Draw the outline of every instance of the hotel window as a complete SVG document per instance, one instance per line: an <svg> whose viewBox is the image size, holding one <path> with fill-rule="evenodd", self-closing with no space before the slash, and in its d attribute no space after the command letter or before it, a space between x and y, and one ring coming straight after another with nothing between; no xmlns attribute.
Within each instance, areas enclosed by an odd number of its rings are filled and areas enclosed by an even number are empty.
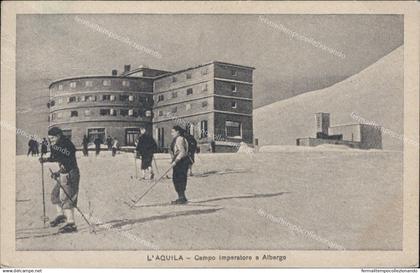
<svg viewBox="0 0 420 273"><path fill-rule="evenodd" d="M100 115L102 116L106 116L110 115L110 109L100 109Z"/></svg>
<svg viewBox="0 0 420 273"><path fill-rule="evenodd" d="M174 83L177 82L177 79L174 75L172 78L172 82Z"/></svg>
<svg viewBox="0 0 420 273"><path fill-rule="evenodd" d="M171 108L171 113L176 113L177 111L177 107L176 106Z"/></svg>
<svg viewBox="0 0 420 273"><path fill-rule="evenodd" d="M103 80L103 86L111 86L111 80Z"/></svg>
<svg viewBox="0 0 420 273"><path fill-rule="evenodd" d="M231 91L233 92L237 92L237 88L236 84L232 84L231 87Z"/></svg>
<svg viewBox="0 0 420 273"><path fill-rule="evenodd" d="M203 101L202 103L202 107L207 107L208 106L208 102L207 101Z"/></svg>
<svg viewBox="0 0 420 273"><path fill-rule="evenodd" d="M164 99L164 95L159 95L158 98L158 102L165 100Z"/></svg>
<svg viewBox="0 0 420 273"><path fill-rule="evenodd" d="M93 82L91 81L86 81L85 84L86 87L92 87L93 86Z"/></svg>
<svg viewBox="0 0 420 273"><path fill-rule="evenodd" d="M87 101L96 101L96 96L88 95L87 97L86 95L84 99Z"/></svg>
<svg viewBox="0 0 420 273"><path fill-rule="evenodd" d="M87 131L89 142L93 142L96 138L99 138L102 142L103 143L105 139L105 128L88 128Z"/></svg>
<svg viewBox="0 0 420 273"><path fill-rule="evenodd" d="M70 86L71 88L75 88L76 86L76 82L70 82Z"/></svg>
<svg viewBox="0 0 420 273"><path fill-rule="evenodd" d="M102 95L102 100L105 101L109 101L111 96L109 95Z"/></svg>
<svg viewBox="0 0 420 273"><path fill-rule="evenodd" d="M119 100L124 102L127 101L128 101L129 97L128 95L119 95Z"/></svg>
<svg viewBox="0 0 420 273"><path fill-rule="evenodd" d="M135 101L134 100L134 96L133 95L129 95L128 100L131 102Z"/></svg>
<svg viewBox="0 0 420 273"><path fill-rule="evenodd" d="M53 100L51 100L50 103L50 107L53 107L55 105L55 101Z"/></svg>
<svg viewBox="0 0 420 273"><path fill-rule="evenodd" d="M129 109L128 114L129 116L133 116L134 114L134 113L133 109Z"/></svg>
<svg viewBox="0 0 420 273"><path fill-rule="evenodd" d="M116 97L115 95L110 95L110 101L115 101Z"/></svg>
<svg viewBox="0 0 420 273"><path fill-rule="evenodd" d="M70 113L70 117L78 117L78 112L76 111L71 111Z"/></svg>
<svg viewBox="0 0 420 273"><path fill-rule="evenodd" d="M116 110L114 109L110 109L110 115L112 116L116 116L117 114Z"/></svg>
<svg viewBox="0 0 420 273"><path fill-rule="evenodd" d="M208 68L204 68L201 70L201 74L203 75L207 75L208 73Z"/></svg>
<svg viewBox="0 0 420 273"><path fill-rule="evenodd" d="M226 135L228 137L241 137L241 124L240 122L226 121L225 125Z"/></svg>
<svg viewBox="0 0 420 273"><path fill-rule="evenodd" d="M208 91L208 84L207 83L203 85L202 86L202 92L204 92Z"/></svg>
<svg viewBox="0 0 420 273"><path fill-rule="evenodd" d="M177 98L177 92L172 92L172 98Z"/></svg>
<svg viewBox="0 0 420 273"><path fill-rule="evenodd" d="M81 96L80 99L81 103L82 102L86 101L86 96Z"/></svg>
<svg viewBox="0 0 420 273"><path fill-rule="evenodd" d="M192 74L190 73L186 73L186 79L191 79L192 78Z"/></svg>
<svg viewBox="0 0 420 273"><path fill-rule="evenodd" d="M84 115L86 116L90 116L91 114L91 110L84 110Z"/></svg>
<svg viewBox="0 0 420 273"><path fill-rule="evenodd" d="M128 111L129 113L128 109L121 109L120 111L120 115L123 116L128 116Z"/></svg>
<svg viewBox="0 0 420 273"><path fill-rule="evenodd" d="M193 93L193 89L192 88L188 88L187 91L186 95L187 94L188 95L192 95Z"/></svg>
<svg viewBox="0 0 420 273"><path fill-rule="evenodd" d="M201 127L200 134L200 138L206 138L208 134L208 124L207 120L202 120L200 123L200 129Z"/></svg>
<svg viewBox="0 0 420 273"><path fill-rule="evenodd" d="M68 98L68 103L71 103L76 102L76 97L74 96Z"/></svg>
<svg viewBox="0 0 420 273"><path fill-rule="evenodd" d="M187 104L186 105L186 109L187 111L191 109L191 104L189 103Z"/></svg>
<svg viewBox="0 0 420 273"><path fill-rule="evenodd" d="M123 79L122 84L124 87L129 87L130 86L130 82L128 80L124 80Z"/></svg>
<svg viewBox="0 0 420 273"><path fill-rule="evenodd" d="M233 76L237 76L237 70L233 69L231 71L231 75Z"/></svg>
<svg viewBox="0 0 420 273"><path fill-rule="evenodd" d="M160 109L158 112L158 116L163 116L163 113Z"/></svg>
<svg viewBox="0 0 420 273"><path fill-rule="evenodd" d="M145 111L145 116L147 117L151 117L152 116L152 112L150 110L146 110L148 111Z"/></svg>
<svg viewBox="0 0 420 273"><path fill-rule="evenodd" d="M63 90L63 85L61 84L58 85L58 90Z"/></svg>
<svg viewBox="0 0 420 273"><path fill-rule="evenodd" d="M231 105L232 109L236 109L237 107L237 102L231 102Z"/></svg>

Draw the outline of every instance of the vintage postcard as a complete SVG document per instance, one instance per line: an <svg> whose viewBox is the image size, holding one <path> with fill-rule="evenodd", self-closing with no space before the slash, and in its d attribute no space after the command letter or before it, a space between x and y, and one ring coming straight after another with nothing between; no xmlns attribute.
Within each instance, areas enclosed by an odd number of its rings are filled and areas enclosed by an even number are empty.
<svg viewBox="0 0 420 273"><path fill-rule="evenodd" d="M2 1L1 33L1 266L6 267L410 267L418 266L419 192L419 5L413 2L103 2Z"/></svg>

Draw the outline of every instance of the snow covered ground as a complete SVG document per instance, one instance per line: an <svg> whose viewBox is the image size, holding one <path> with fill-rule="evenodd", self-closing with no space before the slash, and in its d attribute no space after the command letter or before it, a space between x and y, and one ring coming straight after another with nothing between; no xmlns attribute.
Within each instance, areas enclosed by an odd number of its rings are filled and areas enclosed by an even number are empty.
<svg viewBox="0 0 420 273"><path fill-rule="evenodd" d="M96 234L90 233L87 225L78 214L76 219L79 230L78 234L51 235L58 228L43 228L42 219L41 167L36 157L17 156L16 237L16 250L144 250L159 249L163 250L236 249L272 249L307 250L344 248L348 250L381 250L402 249L402 152L328 149L293 149L289 148L272 152L225 154L197 154L194 169L195 176L188 179L187 196L193 203L185 206L160 206L155 204L165 203L176 198L171 181L167 179L160 183L135 208L130 209L125 202L142 194L152 184L130 178L135 175L133 154L121 153L114 158L110 156L110 152L103 152L96 158L92 152L87 158L78 153L78 161L81 173L79 206L91 222L98 223ZM52 219L56 211L48 199L53 185L46 167L45 174L47 215ZM156 155L160 174L170 165L168 155ZM57 169L56 164L49 164L53 169Z"/></svg>

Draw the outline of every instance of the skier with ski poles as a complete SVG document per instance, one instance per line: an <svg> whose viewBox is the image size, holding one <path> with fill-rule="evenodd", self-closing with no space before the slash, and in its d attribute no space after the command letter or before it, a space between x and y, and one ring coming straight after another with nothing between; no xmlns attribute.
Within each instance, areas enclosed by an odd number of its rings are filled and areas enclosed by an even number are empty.
<svg viewBox="0 0 420 273"><path fill-rule="evenodd" d="M175 189L178 195L178 199L170 203L172 204L186 204L188 201L185 195L186 188L187 182L187 178L188 170L190 162L188 155L188 143L184 136L185 132L180 126L177 125L172 128L171 133L173 140L170 147L170 151L172 160L171 166L173 169L173 174L172 178Z"/></svg>
<svg viewBox="0 0 420 273"><path fill-rule="evenodd" d="M56 205L57 214L54 220L50 222L50 227L55 227L62 223L66 223L57 231L60 233L68 233L77 232L77 228L74 217L74 207L77 206L77 199L79 187L80 174L75 155L76 149L73 143L68 138L64 136L62 130L57 127L52 127L48 132L48 138L50 139L51 147L50 145L51 154L49 158L40 158L39 160L41 164L48 162L57 162L59 166L59 171L51 174L52 178L56 179L58 183L54 187L51 194L51 202Z"/></svg>
<svg viewBox="0 0 420 273"><path fill-rule="evenodd" d="M170 168L167 169L140 197L131 200L130 208L132 208L157 185L159 181L163 179L168 174L171 169L173 169L173 183L176 191L178 195L178 199L171 202L172 205L179 205L188 203L185 193L187 182L187 178L188 168L190 161L188 158L188 143L184 136L185 132L180 126L177 125L172 128L171 133L173 140L170 149L172 159Z"/></svg>

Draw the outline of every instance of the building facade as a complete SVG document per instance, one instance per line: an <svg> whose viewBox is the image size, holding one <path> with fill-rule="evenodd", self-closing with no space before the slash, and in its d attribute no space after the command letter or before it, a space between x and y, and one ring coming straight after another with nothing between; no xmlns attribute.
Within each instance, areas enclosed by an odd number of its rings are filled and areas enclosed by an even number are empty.
<svg viewBox="0 0 420 273"><path fill-rule="evenodd" d="M220 62L212 62L176 72L170 72L142 67L131 70L129 65L124 66L124 72L119 75L114 69L111 76L91 76L75 77L54 81L50 86L50 126L59 126L72 140L79 147L84 135L88 136L90 141L97 137L104 139L108 136L116 137L122 145L133 146L141 125L152 133L160 148L165 151L171 143L171 128L175 125L179 125L195 136L199 143L200 151L204 152L212 150L218 152L236 151L238 142L253 143L252 119L252 77L254 68L250 67Z"/></svg>
<svg viewBox="0 0 420 273"><path fill-rule="evenodd" d="M382 135L380 127L368 124L350 124L330 126L330 113L317 113L315 114L317 126L316 138L300 138L295 141L298 146L316 146L326 144L344 145L352 148L365 149L382 149Z"/></svg>

